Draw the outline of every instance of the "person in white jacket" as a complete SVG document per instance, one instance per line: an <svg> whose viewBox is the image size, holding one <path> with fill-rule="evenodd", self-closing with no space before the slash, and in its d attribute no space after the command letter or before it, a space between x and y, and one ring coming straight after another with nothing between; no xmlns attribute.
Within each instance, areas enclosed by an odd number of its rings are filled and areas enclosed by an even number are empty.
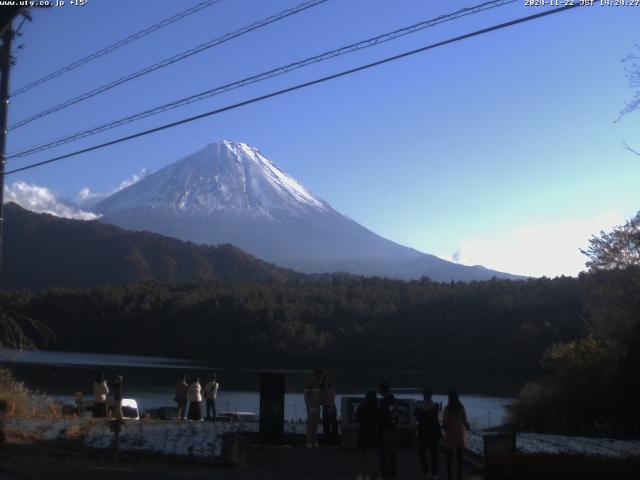
<svg viewBox="0 0 640 480"><path fill-rule="evenodd" d="M201 391L201 387L198 377L194 377L189 387L188 392L189 405L188 416L189 420L202 420L201 409L202 398Z"/></svg>
<svg viewBox="0 0 640 480"><path fill-rule="evenodd" d="M94 400L94 405L93 414L94 418L106 418L107 414L106 402L109 391L106 380L103 374L99 374L96 378L93 386Z"/></svg>

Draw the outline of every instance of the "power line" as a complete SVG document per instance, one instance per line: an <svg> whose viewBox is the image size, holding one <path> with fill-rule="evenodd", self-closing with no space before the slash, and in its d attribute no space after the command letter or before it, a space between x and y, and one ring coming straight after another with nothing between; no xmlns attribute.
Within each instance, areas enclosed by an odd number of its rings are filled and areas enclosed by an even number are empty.
<svg viewBox="0 0 640 480"><path fill-rule="evenodd" d="M17 89L11 93L11 98L26 92L39 85L55 78L116 50L134 41L144 37L156 31L174 23L188 16L222 1L223 0L207 0L196 5L135 33L106 47L63 67L34 81Z"/></svg>
<svg viewBox="0 0 640 480"><path fill-rule="evenodd" d="M147 110L47 142L31 146L11 155L7 158L20 158L59 146L164 112L171 110L227 92L245 86L272 78L306 66L377 45L443 23L515 2L519 0L494 0L485 2L476 6L466 8L387 33L314 56L224 85Z"/></svg>
<svg viewBox="0 0 640 480"><path fill-rule="evenodd" d="M53 158L24 166L6 172L5 176L59 161L85 153L128 141L137 138L201 119L281 95L352 74L436 48L497 30L502 29L578 7L580 4L573 4L545 11L489 27L429 45L357 67L270 93L177 121L110 141Z"/></svg>
<svg viewBox="0 0 640 480"><path fill-rule="evenodd" d="M180 53L140 70L115 80L42 111L22 120L17 122L9 127L10 131L23 126L43 117L98 95L118 86L178 62L209 49L263 27L326 2L329 0L310 0L242 28Z"/></svg>

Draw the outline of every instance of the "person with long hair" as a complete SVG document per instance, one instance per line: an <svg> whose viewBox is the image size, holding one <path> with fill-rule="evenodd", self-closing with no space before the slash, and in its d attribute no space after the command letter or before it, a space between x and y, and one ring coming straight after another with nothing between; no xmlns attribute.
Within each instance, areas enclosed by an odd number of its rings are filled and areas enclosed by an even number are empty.
<svg viewBox="0 0 640 480"><path fill-rule="evenodd" d="M201 386L199 382L199 379L196 375L189 386L188 393L189 404L188 415L188 419L196 421L202 420L202 414L201 407L202 399L201 390Z"/></svg>
<svg viewBox="0 0 640 480"><path fill-rule="evenodd" d="M452 463L454 452L457 460L457 480L462 479L463 456L463 452L467 445L467 430L469 430L469 424L467 420L466 412L462 404L456 391L450 391L448 394L448 403L443 412L443 427L445 432L444 443L446 451L446 459L448 480L453 480Z"/></svg>
<svg viewBox="0 0 640 480"><path fill-rule="evenodd" d="M375 391L368 391L363 402L356 411L356 420L358 423L357 444L359 455L359 471L357 476L357 480L368 480L375 474L373 464L373 459L375 456L375 451L378 446L378 433L377 429L378 415L378 401Z"/></svg>

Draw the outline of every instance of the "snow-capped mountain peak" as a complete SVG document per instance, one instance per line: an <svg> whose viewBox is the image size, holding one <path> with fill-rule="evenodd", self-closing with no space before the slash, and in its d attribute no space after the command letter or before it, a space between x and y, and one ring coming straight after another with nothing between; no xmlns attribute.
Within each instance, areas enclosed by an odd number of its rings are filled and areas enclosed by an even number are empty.
<svg viewBox="0 0 640 480"><path fill-rule="evenodd" d="M110 223L132 230L145 230L201 244L230 243L258 257L278 265L307 272L348 272L358 274L391 276L401 278L419 278L424 275L438 280L490 278L501 273L480 268L461 266L395 243L378 235L337 211L283 171L257 149L244 143L227 140L222 140L202 148L198 151L148 176L97 204L103 222Z"/></svg>
<svg viewBox="0 0 640 480"><path fill-rule="evenodd" d="M170 212L192 215L205 215L219 212L250 217L264 217L277 218L283 214L297 216L310 210L318 212L326 211L331 208L318 197L280 169L270 160L255 148L245 143L223 140L204 147L193 154L150 175L141 181L103 201L98 207L100 211L112 213L143 205L149 210L157 212Z"/></svg>

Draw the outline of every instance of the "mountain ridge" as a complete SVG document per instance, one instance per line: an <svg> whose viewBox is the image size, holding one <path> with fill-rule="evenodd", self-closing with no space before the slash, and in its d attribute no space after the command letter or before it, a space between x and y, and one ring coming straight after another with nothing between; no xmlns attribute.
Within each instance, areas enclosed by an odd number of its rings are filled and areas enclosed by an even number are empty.
<svg viewBox="0 0 640 480"><path fill-rule="evenodd" d="M412 279L428 276L437 281L462 280L483 280L495 277L516 279L521 277L480 267L456 264L399 244L376 234L341 213L287 174L257 149L244 143L223 140L204 147L99 202L96 207L102 221L131 230L147 230L183 240L212 245L230 243L255 256L283 267L309 273L344 272L359 275Z"/></svg>
<svg viewBox="0 0 640 480"><path fill-rule="evenodd" d="M111 284L120 285L151 281L169 283L195 283L208 280L221 280L239 282L285 282L304 279L308 276L260 260L232 245L202 246L149 232L133 232L94 220L89 221L60 218L49 214L31 212L11 202L4 205L6 225L4 247L3 284L4 288L25 288L37 290L54 287L78 287L85 288Z"/></svg>

